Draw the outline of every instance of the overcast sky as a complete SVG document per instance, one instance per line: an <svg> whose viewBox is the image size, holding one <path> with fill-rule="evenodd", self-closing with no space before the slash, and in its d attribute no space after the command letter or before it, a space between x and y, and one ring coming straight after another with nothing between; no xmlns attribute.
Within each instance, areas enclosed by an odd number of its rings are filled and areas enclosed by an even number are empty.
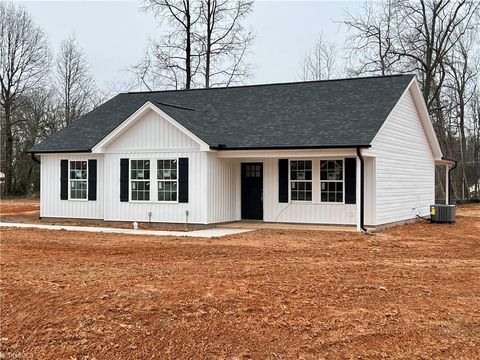
<svg viewBox="0 0 480 360"><path fill-rule="evenodd" d="M158 37L162 30L152 15L139 11L139 1L29 1L23 3L36 22L46 31L53 49L57 48L61 40L67 37L74 32L91 65L93 74L99 87L106 89L108 82L125 80L129 75L123 70L127 69L141 58L148 38ZM322 31L326 38L342 44L345 36L343 30L335 21L341 19L346 10L354 12L359 9L360 1L257 1L252 14L246 20L257 36L249 60L255 67L254 76L248 83L267 83L299 80L298 75L299 62Z"/></svg>

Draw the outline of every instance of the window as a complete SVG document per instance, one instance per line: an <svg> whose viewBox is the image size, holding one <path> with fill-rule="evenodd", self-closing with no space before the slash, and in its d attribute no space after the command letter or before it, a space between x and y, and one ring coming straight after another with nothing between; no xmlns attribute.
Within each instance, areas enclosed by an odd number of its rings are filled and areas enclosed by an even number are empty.
<svg viewBox="0 0 480 360"><path fill-rule="evenodd" d="M245 165L245 177L257 177L257 178L261 177L261 165L253 164L249 164Z"/></svg>
<svg viewBox="0 0 480 360"><path fill-rule="evenodd" d="M88 177L87 172L87 161L70 161L70 199L87 199L87 181Z"/></svg>
<svg viewBox="0 0 480 360"><path fill-rule="evenodd" d="M157 160L157 177L158 197L158 201L166 201L177 202L177 195L178 163L177 158L173 160Z"/></svg>
<svg viewBox="0 0 480 360"><path fill-rule="evenodd" d="M290 161L290 180L291 200L296 201L312 201L312 160L302 160L300 161Z"/></svg>
<svg viewBox="0 0 480 360"><path fill-rule="evenodd" d="M344 201L343 196L344 181L343 170L343 160L321 160L320 163L320 171L321 193L321 202L338 202L342 203Z"/></svg>
<svg viewBox="0 0 480 360"><path fill-rule="evenodd" d="M150 201L150 160L131 160L131 200L136 201Z"/></svg>

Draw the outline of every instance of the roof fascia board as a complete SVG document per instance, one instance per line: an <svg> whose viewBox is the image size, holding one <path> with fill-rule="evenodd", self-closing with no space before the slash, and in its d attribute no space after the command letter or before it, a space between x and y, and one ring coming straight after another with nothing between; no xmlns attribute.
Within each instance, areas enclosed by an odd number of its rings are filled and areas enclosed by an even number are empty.
<svg viewBox="0 0 480 360"><path fill-rule="evenodd" d="M91 150L58 150L32 151L28 150L30 151L26 151L26 153L35 154L40 154L38 155L47 154L64 154L62 153L68 154L72 153L76 154L81 153L91 153Z"/></svg>
<svg viewBox="0 0 480 360"><path fill-rule="evenodd" d="M115 139L122 134L129 128L143 115L149 110L151 110L158 114L160 117L168 122L183 133L199 144L202 151L210 151L210 147L202 140L164 112L159 108L149 101L147 101L136 111L96 145L92 149L92 153L101 153L105 152L105 148Z"/></svg>
<svg viewBox="0 0 480 360"><path fill-rule="evenodd" d="M225 150L215 151L217 158L280 158L285 157L290 158L297 157L323 157L327 158L344 157L356 157L356 147L344 147L342 148L308 148L303 149L299 148L281 149L261 149Z"/></svg>
<svg viewBox="0 0 480 360"><path fill-rule="evenodd" d="M237 151L260 150L287 150L310 149L349 149L364 148L368 148L372 145L329 145L331 146L325 145L327 146L282 146L260 147L234 147L230 148L227 146L216 146L218 147L213 146L209 147L213 150L224 151Z"/></svg>

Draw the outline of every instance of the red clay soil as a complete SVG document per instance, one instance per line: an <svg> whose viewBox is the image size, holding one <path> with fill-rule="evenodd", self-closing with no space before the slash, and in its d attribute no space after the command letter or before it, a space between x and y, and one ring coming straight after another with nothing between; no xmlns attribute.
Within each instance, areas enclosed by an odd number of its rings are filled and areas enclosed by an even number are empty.
<svg viewBox="0 0 480 360"><path fill-rule="evenodd" d="M20 215L24 213L32 214L38 217L40 207L38 199L34 199L30 200L26 199L17 200L19 199L11 200L6 200L2 199L0 202L0 216L2 217L12 215Z"/></svg>
<svg viewBox="0 0 480 360"><path fill-rule="evenodd" d="M388 229L372 235L343 232L265 230L209 240L205 239L165 238L20 229L1 229L1 358L44 359L289 359L293 358L314 359L479 359L480 354L480 205L460 208L457 225L434 225L423 222Z"/></svg>

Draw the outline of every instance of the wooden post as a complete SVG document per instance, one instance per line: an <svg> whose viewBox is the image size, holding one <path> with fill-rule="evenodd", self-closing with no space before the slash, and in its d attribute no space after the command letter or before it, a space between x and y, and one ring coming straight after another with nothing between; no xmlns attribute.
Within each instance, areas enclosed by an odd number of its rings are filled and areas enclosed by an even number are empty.
<svg viewBox="0 0 480 360"><path fill-rule="evenodd" d="M445 203L447 206L450 202L450 190L449 168L449 164L446 164L445 167Z"/></svg>
<svg viewBox="0 0 480 360"><path fill-rule="evenodd" d="M361 217L360 212L361 214L361 206L363 206L363 204L361 204L361 162L359 157L357 155L356 160L356 223L357 231L362 231L361 226Z"/></svg>

